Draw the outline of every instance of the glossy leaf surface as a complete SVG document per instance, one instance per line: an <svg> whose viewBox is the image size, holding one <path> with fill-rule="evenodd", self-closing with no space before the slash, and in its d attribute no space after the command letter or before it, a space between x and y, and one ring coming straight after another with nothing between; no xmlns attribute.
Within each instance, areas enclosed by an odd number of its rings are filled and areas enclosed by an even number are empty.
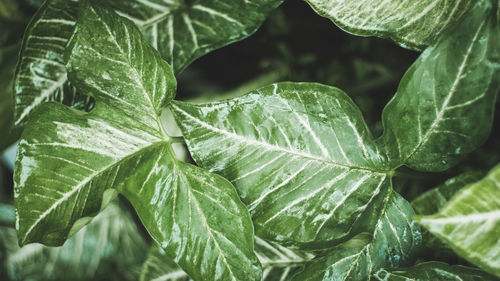
<svg viewBox="0 0 500 281"><path fill-rule="evenodd" d="M20 145L15 177L20 243L41 242L51 245L58 245L83 225L106 203L108 195L114 193L104 190L113 188L126 196L131 202L149 233L195 280L260 280L261 269L253 250L253 228L248 212L239 199L234 187L226 180L197 167L178 161L173 154L169 137L163 131L160 122L160 111L174 96L176 84L171 68L150 45L143 41L141 33L132 22L122 18L112 11L102 8L91 1L86 1L82 6L76 32L69 45L66 58L71 81L84 92L92 94L96 100L96 108L89 113L79 112L55 103L44 104L35 114L36 118L27 126Z"/></svg>
<svg viewBox="0 0 500 281"><path fill-rule="evenodd" d="M111 280L120 280L124 279L131 280L138 278L138 268L145 257L144 249L147 245L130 214L116 202L111 203L85 227L69 239L60 247L48 247L41 244L32 244L26 245L21 248L17 245L16 229L0 228L0 244L5 247L6 260L5 261L10 280L30 280L34 281L63 280Z"/></svg>
<svg viewBox="0 0 500 281"><path fill-rule="evenodd" d="M451 266L445 263L439 262L424 262L408 268L386 269L382 269L376 272L376 273L372 279L378 281L458 281L495 281L499 279L490 275L483 271L476 268L463 266Z"/></svg>
<svg viewBox="0 0 500 281"><path fill-rule="evenodd" d="M405 164L414 169L426 171L443 171L454 165L467 153L472 151L485 141L491 129L494 107L500 80L500 49L498 45L500 38L500 29L490 1L479 1L459 26L447 33L434 45L425 50L419 58L406 73L402 79L395 97L389 102L383 112L384 134L381 141L388 150L387 154L394 167Z"/></svg>
<svg viewBox="0 0 500 281"><path fill-rule="evenodd" d="M67 78L67 73L63 57L66 45L73 32L78 10L78 2L74 0L48 0L40 8L32 19L25 32L18 66L15 78L15 124L19 125L24 123L33 111L41 104L48 101L57 101L82 110L90 110L93 105L91 98L78 93L71 85Z"/></svg>
<svg viewBox="0 0 500 281"><path fill-rule="evenodd" d="M406 0L364 0L360 1L340 0L306 0L318 14L328 18L345 31L362 36L375 36L392 39L399 44L410 49L422 49L435 42L447 27L456 25L462 17L475 2L471 0L422 0L418 1Z"/></svg>
<svg viewBox="0 0 500 281"><path fill-rule="evenodd" d="M380 156L358 108L342 91L336 88L310 83L278 83L226 102L195 105L175 101L172 107L193 157L198 164L224 176L236 186L242 199L249 207L258 235L287 244L307 245L312 243L323 244L346 237L378 193L389 188L389 179L383 169Z"/></svg>
<svg viewBox="0 0 500 281"><path fill-rule="evenodd" d="M181 71L197 58L211 51L247 37L254 33L264 21L268 13L278 6L284 0L261 0L257 1L239 0L226 1L222 0L197 0L193 1L177 0L170 1L152 0L113 0L104 2L114 8L119 14L128 18L135 22L149 42L154 46L171 65L176 73Z"/></svg>
<svg viewBox="0 0 500 281"><path fill-rule="evenodd" d="M256 236L255 243L255 250L263 268L263 281L289 280L292 275L304 263L312 259L312 255L308 253L299 251L294 251L274 243L268 242ZM146 261L143 266L141 276L141 281L152 281L156 280L171 281L184 281L191 280L187 274L175 264L161 248L155 245L151 247Z"/></svg>
<svg viewBox="0 0 500 281"><path fill-rule="evenodd" d="M500 241L498 238L500 234L500 166L496 166L483 180L465 187L451 199L443 209L435 215L419 217L417 221L432 233L440 238L448 244L457 253L464 258L487 271L500 277Z"/></svg>
<svg viewBox="0 0 500 281"><path fill-rule="evenodd" d="M370 276L379 269L385 267L396 267L406 265L412 261L414 254L421 242L421 236L419 228L411 218L413 211L409 203L396 193L392 191L385 194L383 204L379 212L377 207L371 210L372 214L366 223L372 223L377 227L368 235L362 234L347 242L326 251L325 256L317 258L306 265L303 271L294 276L293 281L333 280L337 281L352 280L369 280Z"/></svg>

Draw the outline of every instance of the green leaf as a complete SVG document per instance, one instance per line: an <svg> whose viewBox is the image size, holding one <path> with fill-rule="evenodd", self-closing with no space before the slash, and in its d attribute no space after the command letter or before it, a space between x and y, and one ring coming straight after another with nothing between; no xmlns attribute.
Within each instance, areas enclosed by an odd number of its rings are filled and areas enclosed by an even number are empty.
<svg viewBox="0 0 500 281"><path fill-rule="evenodd" d="M147 40L152 44L173 67L176 73L181 71L197 58L211 51L250 36L264 21L268 13L278 6L283 0L248 1L244 0L221 1L205 0L190 4L183 0L166 1L150 0L117 0L109 1L99 0L97 1L115 8L121 15L133 20L138 26ZM78 8L78 0L48 0L41 7L31 21L25 34L20 60L15 81L16 92L15 125L22 125L34 110L41 104L48 101L58 101L75 108L88 111L93 108L93 100L77 92L68 80L63 55L65 47L73 32Z"/></svg>
<svg viewBox="0 0 500 281"><path fill-rule="evenodd" d="M374 274L372 280L385 281L450 281L494 281L499 280L495 277L490 275L483 271L476 268L457 265L453 266L440 262L424 262L408 268L381 269Z"/></svg>
<svg viewBox="0 0 500 281"><path fill-rule="evenodd" d="M93 217L116 190L125 195L131 202L149 233L182 268L196 280L259 280L261 275L260 265L253 251L253 228L250 217L232 185L224 178L176 159L172 150L170 137L163 131L160 121L160 110L174 97L176 82L171 68L150 45L143 40L140 32L132 22L120 17L110 10L101 8L92 1L85 1L82 6L75 33L68 47L66 57L70 79L79 89L96 97L96 107L89 113L80 112L56 103L46 103L37 110L25 130L19 148L15 174L15 191L20 243L41 242L51 245L59 245Z"/></svg>
<svg viewBox="0 0 500 281"><path fill-rule="evenodd" d="M453 178L449 179L442 184L434 188L423 193L412 201L411 204L417 215L430 215L435 213L445 206L448 201L461 189L468 184L473 183L484 177L485 173L478 171L470 171Z"/></svg>
<svg viewBox="0 0 500 281"><path fill-rule="evenodd" d="M403 77L396 94L383 111L384 135L380 141L387 150L387 154L394 167L405 164L414 169L426 171L443 171L456 164L465 154L475 149L485 141L491 129L496 96L499 89L500 49L498 45L500 38L500 29L493 10L490 1L479 1L460 25L446 34L434 45L425 50Z"/></svg>
<svg viewBox="0 0 500 281"><path fill-rule="evenodd" d="M186 281L191 280L187 274L162 250L162 248L157 245L153 245L150 249L146 260L143 265L141 272L140 281L152 281L156 280L169 281Z"/></svg>
<svg viewBox="0 0 500 281"><path fill-rule="evenodd" d="M416 220L432 233L440 238L448 244L454 251L467 260L488 272L500 276L500 240L498 240L500 227L500 193L500 165L491 170L487 177L476 183L466 186L458 193L435 215L418 217Z"/></svg>
<svg viewBox="0 0 500 281"><path fill-rule="evenodd" d="M422 194L413 200L411 203L417 215L430 215L435 213L442 209L446 204L460 189L469 184L477 181L484 177L485 173L478 171L471 171L450 179L437 187L430 190ZM452 261L458 258L451 248L437 237L424 229L422 232L423 240L423 249L422 253L427 258Z"/></svg>
<svg viewBox="0 0 500 281"><path fill-rule="evenodd" d="M126 1L120 0L104 1L122 15L134 21L147 39L162 55L171 65L176 73L180 72L196 59L211 51L248 37L258 29L270 12L283 2L283 0L261 0L257 1L239 0L224 1L220 0L198 0L194 1L178 0L167 1L153 0L132 0Z"/></svg>
<svg viewBox="0 0 500 281"><path fill-rule="evenodd" d="M363 0L359 1L341 0L306 0L319 15L329 18L342 29L353 34L363 36L376 36L384 38L390 38L403 47L420 50L434 43L448 26L457 25L463 16L475 2L471 0L458 0L454 1L436 0L403 1L399 0Z"/></svg>
<svg viewBox="0 0 500 281"><path fill-rule="evenodd" d="M137 280L139 274L138 269L145 257L146 242L137 228L132 216L115 201L105 209L80 231L72 237L61 247L49 247L38 244L31 244L20 248L17 244L16 229L0 227L0 242L6 249L6 257L5 261L8 271L11 280L91 280Z"/></svg>
<svg viewBox="0 0 500 281"><path fill-rule="evenodd" d="M68 80L65 64L63 57L66 45L74 30L78 7L78 2L74 0L47 0L33 17L25 32L19 61L15 77L15 112L14 120L16 125L23 125L36 108L46 101L57 101L82 110L91 110L94 104L90 97L78 93Z"/></svg>
<svg viewBox="0 0 500 281"><path fill-rule="evenodd" d="M378 207L372 206L372 214L370 218L376 227L370 235L362 234L349 241L327 250L325 255L315 259L304 267L303 271L294 276L293 281L336 280L334 281L355 280L363 281L369 279L371 275L381 268L386 267L397 267L410 264L421 241L420 230L411 217L414 213L409 203L396 193L392 191L384 194L384 203L377 213Z"/></svg>
<svg viewBox="0 0 500 281"><path fill-rule="evenodd" d="M224 176L236 186L242 199L248 206L254 222L258 236L283 243L315 248L343 239L349 235L354 225L365 212L367 206L380 192L390 188L390 180L384 169L383 163L359 110L344 92L336 88L310 83L277 83L252 92L242 97L225 102L196 105L174 101L172 108L193 157L198 164Z"/></svg>
<svg viewBox="0 0 500 281"><path fill-rule="evenodd" d="M17 58L17 54L20 46L16 45L7 46L0 49L0 65L2 66L0 69L0 131L2 132L2 136L0 139L0 152L4 150L18 139L21 133L19 129L13 129L13 109L14 109L12 97L13 97L13 93L12 89Z"/></svg>
<svg viewBox="0 0 500 281"><path fill-rule="evenodd" d="M287 280L304 263L312 259L312 255L308 253L292 250L271 242L266 241L258 237L255 238L256 253L263 267L263 281ZM144 263L141 275L141 281L151 281L155 280L174 281L184 281L191 280L188 275L177 266L159 246L155 245L150 248L147 260Z"/></svg>

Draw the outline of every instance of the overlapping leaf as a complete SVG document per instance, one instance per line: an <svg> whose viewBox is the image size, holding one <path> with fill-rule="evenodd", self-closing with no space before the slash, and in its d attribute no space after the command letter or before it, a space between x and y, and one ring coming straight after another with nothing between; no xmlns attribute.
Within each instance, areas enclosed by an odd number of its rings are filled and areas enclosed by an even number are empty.
<svg viewBox="0 0 500 281"><path fill-rule="evenodd" d="M411 218L413 211L409 203L396 193L391 191L383 195L384 199L382 207L377 211L378 207L371 206L372 214L367 222L376 225L375 229L367 236L362 234L345 243L328 250L325 256L316 259L306 265L303 271L294 276L293 281L320 281L333 280L337 281L352 280L369 280L371 275L383 267L396 267L410 263L421 241L419 228Z"/></svg>
<svg viewBox="0 0 500 281"><path fill-rule="evenodd" d="M476 2L471 0L422 0L418 1L406 0L364 0L360 1L340 0L306 0L313 8L319 14L330 19L341 28L356 35L369 36L388 37L403 46L412 49L422 49L435 42L447 27L456 25L467 11Z"/></svg>
<svg viewBox="0 0 500 281"><path fill-rule="evenodd" d="M20 144L15 175L16 205L18 211L19 243L41 242L51 245L59 245L89 220L106 203L107 189L115 189L124 194L132 203L147 230L175 261L196 280L260 280L261 269L253 250L253 228L249 214L231 184L221 177L177 160L173 154L169 136L163 132L159 117L161 108L173 98L176 84L171 68L150 45L143 40L140 32L133 23L120 17L110 10L101 8L92 1L84 1L75 33L67 50L69 76L79 89L94 96L96 100L96 108L89 113L80 112L56 103L47 103L40 107L26 128Z"/></svg>
<svg viewBox="0 0 500 281"><path fill-rule="evenodd" d="M268 242L260 238L256 237L255 242L256 247L255 250L263 268L263 281L287 280L306 262L312 259L312 254L298 251L293 251L277 244ZM150 248L147 260L144 263L141 275L141 281L156 281L160 280L167 281L184 281L191 280L188 275L173 262L159 246L155 245Z"/></svg>
<svg viewBox="0 0 500 281"><path fill-rule="evenodd" d="M432 233L440 238L448 244L453 250L466 259L487 271L500 277L500 240L498 240L500 227L500 166L496 166L483 180L465 187L458 193L435 215L420 217L416 220Z"/></svg>
<svg viewBox="0 0 500 281"><path fill-rule="evenodd" d="M133 280L138 277L138 268L145 257L144 249L147 245L129 213L116 202L113 202L79 232L71 238L61 247L49 247L39 244L30 244L20 248L17 244L16 229L0 228L0 244L5 245L6 253L5 265L9 276L9 280L90 280L108 280L112 277L122 279Z"/></svg>
<svg viewBox="0 0 500 281"><path fill-rule="evenodd" d="M284 0L261 0L257 1L239 0L198 0L194 1L178 0L169 1L153 0L114 0L105 2L115 8L121 15L133 20L142 31L144 35L171 65L176 73L181 71L197 58L211 51L247 37L254 33L263 22L269 12L278 6Z"/></svg>
<svg viewBox="0 0 500 281"><path fill-rule="evenodd" d="M242 97L227 102L198 105L176 102L172 106L193 158L201 165L231 180L236 186L243 201L248 205L256 226L257 235L287 243L323 245L346 237L378 193L389 188L389 179L383 169L382 160L358 109L340 89L311 83L279 83L260 89Z"/></svg>
<svg viewBox="0 0 500 281"><path fill-rule="evenodd" d="M427 171L442 171L456 164L464 154L472 151L485 141L491 129L494 107L500 81L500 48L498 44L500 37L500 27L490 1L479 1L459 26L445 34L438 43L426 49L403 77L395 96L383 111L384 135L381 140L387 150L387 154L393 166L405 164L412 168Z"/></svg>
<svg viewBox="0 0 500 281"><path fill-rule="evenodd" d="M24 123L32 112L41 104L48 101L57 101L84 110L90 110L93 104L91 98L80 94L72 87L67 78L67 73L63 57L66 45L73 31L77 15L78 4L77 0L47 0L33 17L25 32L19 61L15 78L15 124L19 125Z"/></svg>
<svg viewBox="0 0 500 281"><path fill-rule="evenodd" d="M110 1L96 0L104 4L109 5L137 24L145 37L173 67L176 74L197 58L213 50L250 36L262 23L269 12L280 4L283 0L245 1L219 1L205 0L190 4L182 0L169 1L149 0L122 0ZM83 110L91 110L94 102L87 96L79 94L68 80L63 57L64 49L73 31L78 9L78 0L48 0L42 6L32 20L25 34L20 63L16 76L16 100L15 121L17 125L24 123L36 107L47 101L59 101Z"/></svg>
<svg viewBox="0 0 500 281"><path fill-rule="evenodd" d="M498 279L476 268L463 266L451 266L445 263L439 262L424 262L408 268L386 269L381 269L374 274L373 279L379 281L458 281L496 281Z"/></svg>

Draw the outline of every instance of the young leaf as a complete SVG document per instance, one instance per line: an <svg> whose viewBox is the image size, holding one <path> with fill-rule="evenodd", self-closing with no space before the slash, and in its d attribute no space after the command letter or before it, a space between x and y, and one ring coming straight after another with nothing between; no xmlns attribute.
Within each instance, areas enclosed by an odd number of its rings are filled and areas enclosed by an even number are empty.
<svg viewBox="0 0 500 281"><path fill-rule="evenodd" d="M138 268L145 257L144 249L147 245L130 214L115 201L114 201L80 231L72 237L61 247L49 247L39 244L30 244L20 248L17 244L16 230L9 228L0 228L0 242L5 248L5 261L10 280L31 280L35 281L64 280L102 280L123 280L126 276L126 280L133 280L138 278Z"/></svg>
<svg viewBox="0 0 500 281"><path fill-rule="evenodd" d="M253 251L253 227L248 212L239 199L233 186L225 179L200 168L178 161L172 151L170 137L163 132L159 116L162 107L174 97L176 82L171 68L150 45L143 40L140 32L133 23L116 15L113 11L101 8L92 1L85 1L82 5L76 31L67 50L66 60L70 79L83 92L92 94L96 100L96 108L89 113L79 112L53 102L42 105L26 128L20 144L15 175L16 205L18 211L19 243L40 242L57 246L88 221L106 203L107 189L116 189L130 200L149 233L184 270L196 280L259 280L261 275L260 265Z"/></svg>
<svg viewBox="0 0 500 281"><path fill-rule="evenodd" d="M426 171L443 171L454 165L467 153L472 151L485 141L491 129L495 101L500 84L500 48L498 44L500 37L500 31L495 12L492 9L490 1L479 1L459 26L447 33L434 45L425 50L403 77L396 94L383 111L384 135L380 141L384 144L393 167L405 164L414 169Z"/></svg>
<svg viewBox="0 0 500 281"><path fill-rule="evenodd" d="M310 83L278 83L226 102L197 105L174 101L172 108L193 157L198 164L224 176L236 186L243 201L248 205L256 227L257 235L287 244L293 244L311 247L321 246L346 237L350 234L352 227L364 213L369 203L381 192L390 188L390 182L373 141L359 110L344 92L336 88Z"/></svg>
<svg viewBox="0 0 500 281"><path fill-rule="evenodd" d="M359 1L341 0L306 0L317 13L332 20L337 25L344 30L353 34L363 36L375 36L392 39L403 47L420 50L435 42L447 27L455 25L475 2L471 0L458 0L454 1L438 0L421 0L417 1L407 0L363 0Z"/></svg>
<svg viewBox="0 0 500 281"><path fill-rule="evenodd" d="M417 221L432 233L440 238L448 244L456 252L465 259L487 271L500 277L500 242L499 238L500 220L500 165L491 170L487 177L480 181L464 188L452 198L440 212L434 215L418 217Z"/></svg>
<svg viewBox="0 0 500 281"><path fill-rule="evenodd" d="M379 212L377 212L377 207L371 210L373 214L370 219L376 226L373 232L367 237L363 234L333 248L328 250L325 256L317 258L305 266L303 271L294 276L293 281L308 281L333 280L337 281L358 280L368 280L373 273L382 267L396 267L410 263L421 241L419 228L411 218L413 211L409 203L394 191L384 194L384 202Z"/></svg>
<svg viewBox="0 0 500 281"><path fill-rule="evenodd" d="M15 125L24 124L29 115L41 104L48 101L58 101L82 110L89 110L93 107L91 98L77 93L68 81L65 64L63 57L65 47L74 29L78 5L77 0L47 0L33 17L25 32L19 61L15 77Z"/></svg>
<svg viewBox="0 0 500 281"><path fill-rule="evenodd" d="M498 281L496 277L490 275L483 271L476 268L457 265L453 266L440 262L424 262L408 268L381 269L375 273L372 279L375 281L451 281Z"/></svg>
<svg viewBox="0 0 500 281"><path fill-rule="evenodd" d="M196 1L176 0L171 1L131 0L126 1L120 0L104 1L121 14L135 22L145 36L170 64L176 73L180 72L184 69L193 61L211 51L247 37L254 33L266 18L267 14L281 4L284 0L261 0L257 1L237 0L226 1L218 0L200 0Z"/></svg>

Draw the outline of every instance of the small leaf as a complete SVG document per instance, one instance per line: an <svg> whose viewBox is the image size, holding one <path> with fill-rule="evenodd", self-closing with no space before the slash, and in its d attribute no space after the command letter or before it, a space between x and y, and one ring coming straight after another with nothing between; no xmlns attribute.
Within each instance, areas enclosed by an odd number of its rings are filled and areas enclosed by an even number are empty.
<svg viewBox="0 0 500 281"><path fill-rule="evenodd" d="M332 20L337 25L344 30L353 34L363 36L376 36L384 38L390 38L404 47L412 49L420 50L435 42L447 27L456 25L473 4L476 1L466 0L447 1L443 0L421 0L417 1L409 0L362 0L358 1L342 0L306 0L317 13Z"/></svg>
<svg viewBox="0 0 500 281"><path fill-rule="evenodd" d="M395 167L405 164L414 169L425 171L443 171L456 164L464 155L475 149L485 141L491 129L496 96L500 86L500 49L498 45L500 38L500 29L489 1L479 1L459 26L447 33L434 45L425 50L403 77L396 94L383 111L384 135L380 141L386 148L391 166Z"/></svg>
<svg viewBox="0 0 500 281"><path fill-rule="evenodd" d="M49 247L38 244L27 245L21 248L17 246L15 229L5 228L0 228L0 242L6 249L6 257L5 262L10 276L9 280L87 280L99 278L118 280L133 280L138 278L138 267L145 257L144 249L147 245L130 214L115 201L114 201L80 231L72 237L61 247Z"/></svg>
<svg viewBox="0 0 500 281"><path fill-rule="evenodd" d="M458 254L470 262L478 266L488 272L496 275L500 277L500 240L498 239L500 226L500 192L500 165L491 170L487 177L476 183L466 186L458 193L435 215L418 217L416 220L432 233L443 240Z"/></svg>
<svg viewBox="0 0 500 281"><path fill-rule="evenodd" d="M65 63L63 59L64 50L74 29L77 14L78 2L74 0L47 0L33 17L25 32L18 66L15 77L15 125L22 125L37 107L41 104L48 101L57 101L82 110L90 110L94 106L91 98L78 93L68 81Z"/></svg>
<svg viewBox="0 0 500 281"><path fill-rule="evenodd" d="M381 269L374 274L372 280L385 281L458 281L456 280L465 281L498 281L496 277L490 275L483 271L476 268L458 265L453 266L440 262L424 262L408 268Z"/></svg>
<svg viewBox="0 0 500 281"><path fill-rule="evenodd" d="M171 65L176 73L180 72L196 59L211 51L248 37L258 29L265 19L268 13L281 4L284 0L261 0L257 1L239 0L224 1L220 0L199 0L195 1L177 0L170 1L114 0L103 1L112 7L122 15L134 21L141 30L144 35Z"/></svg>
<svg viewBox="0 0 500 281"><path fill-rule="evenodd" d="M86 223L106 204L106 198L118 191L130 200L149 233L182 268L196 280L260 280L261 268L253 249L253 228L249 214L232 185L222 177L176 159L172 150L170 137L163 131L160 121L160 110L174 97L176 82L171 68L150 45L144 41L140 32L132 22L119 16L112 11L101 7L92 1L83 1L75 34L68 46L66 57L70 80L85 93L90 93L95 97L96 107L89 113L80 112L56 103L46 103L38 108L25 130L19 148L15 174L15 199L18 215L20 243L41 242L51 245L59 245Z"/></svg>
<svg viewBox="0 0 500 281"><path fill-rule="evenodd" d="M390 181L373 140L358 109L345 93L336 88L310 83L277 83L226 102L195 105L174 101L172 107L192 155L198 164L224 176L236 186L242 199L248 206L259 236L285 244L311 248L321 247L348 236L356 223L377 195L390 187Z"/></svg>
<svg viewBox="0 0 500 281"><path fill-rule="evenodd" d="M370 218L376 227L368 237L364 234L357 236L351 240L326 251L325 255L315 259L306 265L303 271L294 276L293 281L325 281L329 280L342 281L353 280L360 281L369 280L370 276L379 269L385 267L397 267L411 263L415 252L420 244L421 238L419 228L411 218L413 211L409 203L396 193L392 191L385 194L382 207L378 213L376 206L372 211Z"/></svg>

